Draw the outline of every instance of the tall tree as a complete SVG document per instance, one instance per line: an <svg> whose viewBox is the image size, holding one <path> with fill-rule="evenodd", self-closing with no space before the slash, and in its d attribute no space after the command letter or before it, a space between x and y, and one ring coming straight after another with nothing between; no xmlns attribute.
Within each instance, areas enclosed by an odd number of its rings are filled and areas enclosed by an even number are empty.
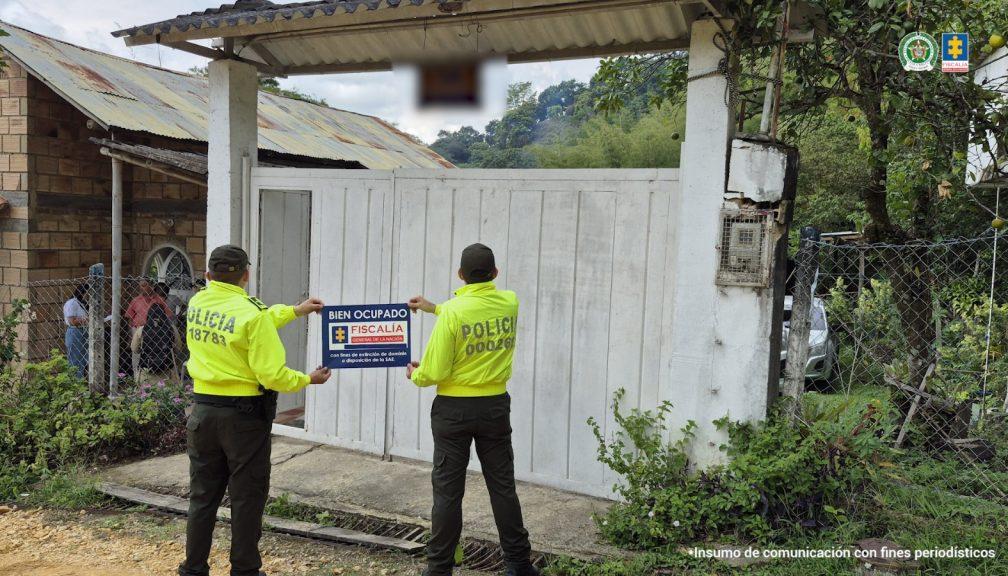
<svg viewBox="0 0 1008 576"><path fill-rule="evenodd" d="M820 123L828 106L849 107L852 120L863 121L867 128L869 177L850 184L856 188L867 215L865 233L869 240L900 243L916 240L932 240L940 236L938 212L949 199L966 195L964 176L967 169L965 152L969 143L986 146L986 133L994 134L1002 151L1008 139L1008 120L990 106L1001 97L994 89L1005 86L1003 78L978 86L972 75L904 71L898 55L899 42L908 32L967 32L973 40L986 39L1008 22L1008 4L1002 0L952 0L929 2L922 0L806 0L805 4L817 15L812 21L814 41L787 46L782 109L785 135L791 136ZM887 262L898 310L910 344L910 381L919 382L933 354L934 326L932 319L931 287L935 281L906 253ZM766 70L768 57L776 39L781 3L776 0L748 0L734 3L738 24L732 32L724 31L717 40L726 53L724 63L739 57L746 72ZM650 55L606 61L597 79L608 88L602 107L617 108L629 90L643 79L661 74L668 99L682 94L681 86L688 81L680 59L673 55ZM974 69L990 48L973 52L971 64ZM752 79L739 92L758 87L764 80Z"/></svg>
<svg viewBox="0 0 1008 576"><path fill-rule="evenodd" d="M472 127L466 126L454 132L442 130L438 132L438 139L430 146L433 150L456 165L469 164L473 149L476 144L485 142L485 136Z"/></svg>

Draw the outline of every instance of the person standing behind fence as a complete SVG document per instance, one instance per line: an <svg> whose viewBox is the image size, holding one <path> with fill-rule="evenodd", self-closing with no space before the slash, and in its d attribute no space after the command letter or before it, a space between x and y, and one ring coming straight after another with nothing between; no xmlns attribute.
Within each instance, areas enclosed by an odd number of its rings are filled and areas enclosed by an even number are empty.
<svg viewBox="0 0 1008 576"><path fill-rule="evenodd" d="M156 305L162 307L171 318L171 312L162 297L155 292L152 282L146 278L142 278L139 283L139 294L131 300L125 314L131 330L131 341L130 345L134 378L140 377L140 347L142 339L142 330L147 321L148 313L151 307Z"/></svg>
<svg viewBox="0 0 1008 576"><path fill-rule="evenodd" d="M154 377L167 377L174 381L178 381L180 377L179 368L180 363L176 354L180 341L179 335L174 321L168 313L160 306L152 306L148 311L146 323L138 333L141 337L138 349L140 373L134 375L137 382L146 381Z"/></svg>
<svg viewBox="0 0 1008 576"><path fill-rule="evenodd" d="M406 375L419 387L437 386L437 396L431 409L431 424L434 440L432 532L427 548L427 576L451 576L462 529L462 505L471 444L475 442L507 566L506 576L539 576L530 560L531 548L516 490L510 419L510 398L506 388L511 375L519 302L514 292L498 290L493 283L498 274L492 250L483 244L474 244L463 250L458 275L467 285L455 292L455 298L436 306L420 295L410 300L409 308L434 314L438 317L421 362L410 362Z"/></svg>
<svg viewBox="0 0 1008 576"><path fill-rule="evenodd" d="M271 443L271 425L276 413L276 392L290 393L328 381L332 371L319 367L309 375L286 367L286 354L277 330L295 319L323 309L322 301L311 298L296 306L277 305L270 308L244 291L249 278L247 253L238 246L226 245L214 249L208 261L208 287L191 298L187 313L187 343L191 354L187 367L194 382L194 406L187 423L187 445L190 462L190 500L186 539L186 558L177 571L182 576L209 576L208 560L218 507L227 489L231 503L231 576L262 576L258 545L269 486Z"/></svg>
<svg viewBox="0 0 1008 576"><path fill-rule="evenodd" d="M64 304L63 313L66 326L65 340L66 354L69 362L76 370L78 377L82 378L86 376L88 365L88 286L83 284L75 287L73 296Z"/></svg>
<svg viewBox="0 0 1008 576"><path fill-rule="evenodd" d="M146 322L148 310L155 305L159 305L171 316L171 311L168 307L163 297L156 293L154 286L150 280L146 278L142 278L139 282L139 294L131 300L125 314L131 327L135 329L143 326Z"/></svg>

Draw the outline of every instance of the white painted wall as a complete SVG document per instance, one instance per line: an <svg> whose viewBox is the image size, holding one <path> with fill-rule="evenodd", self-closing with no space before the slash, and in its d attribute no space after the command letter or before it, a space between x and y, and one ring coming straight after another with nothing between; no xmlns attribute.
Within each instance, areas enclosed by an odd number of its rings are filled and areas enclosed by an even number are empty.
<svg viewBox="0 0 1008 576"><path fill-rule="evenodd" d="M621 387L627 390L626 406L652 408L663 398L658 379L669 249L677 244L681 225L668 217L680 213L677 174L675 170L483 171L327 171L257 168L253 188L312 190L311 289L328 303L352 304L402 302L419 292L436 301L447 300L461 284L455 275L461 248L478 241L494 248L501 273L497 284L517 292L521 301L518 343L511 386L516 470L520 479L607 497L614 479L596 460L596 442L585 421L594 416L610 433L614 427L610 407L613 393ZM329 385L311 388L307 396L306 431L295 435L394 457L430 460L433 450L429 414L435 391L416 389L401 370L340 370ZM415 356L418 360L435 321L433 316L416 316L414 326ZM318 319L310 324L308 365L317 365L321 351Z"/></svg>

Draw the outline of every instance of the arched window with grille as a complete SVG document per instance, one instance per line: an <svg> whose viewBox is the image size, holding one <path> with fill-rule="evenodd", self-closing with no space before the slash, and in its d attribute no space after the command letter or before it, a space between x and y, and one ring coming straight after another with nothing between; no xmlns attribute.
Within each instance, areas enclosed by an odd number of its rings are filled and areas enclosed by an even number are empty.
<svg viewBox="0 0 1008 576"><path fill-rule="evenodd" d="M187 255L180 249L171 245L164 245L153 251L148 257L143 273L159 282L165 282L173 291L188 292L193 289L193 276L191 263Z"/></svg>

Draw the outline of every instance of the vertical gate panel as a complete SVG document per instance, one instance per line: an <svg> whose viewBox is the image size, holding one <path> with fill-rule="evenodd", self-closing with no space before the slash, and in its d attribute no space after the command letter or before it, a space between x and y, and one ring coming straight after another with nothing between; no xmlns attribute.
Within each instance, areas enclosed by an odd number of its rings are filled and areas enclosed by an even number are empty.
<svg viewBox="0 0 1008 576"><path fill-rule="evenodd" d="M424 240L424 251L421 258L424 266L422 283L415 286L416 290L436 302L443 302L451 297L453 268L457 269L452 263L455 258L451 253L453 238L452 230L453 216L453 184L436 181L424 184L428 189L426 201L426 232ZM430 412L437 390L433 387L419 390L417 438L416 447L422 457L429 458L433 453L433 443L430 421ZM418 351L414 354L419 360L419 350L429 338L437 319L434 315L427 314L419 314L414 318L420 318L422 322L422 330L415 333L423 337L414 341ZM413 386L403 378L402 385Z"/></svg>
<svg viewBox="0 0 1008 576"><path fill-rule="evenodd" d="M587 422L590 417L601 424L605 422L608 401L607 390L608 352L614 327L611 322L611 293L613 288L614 238L615 233L616 195L609 192L582 192L579 207L577 242L574 254L575 270L573 297L574 308L571 332L572 338L571 376L569 384L570 408L568 427L566 431L566 477L590 485L600 484L603 479L603 466L597 461L596 446Z"/></svg>
<svg viewBox="0 0 1008 576"><path fill-rule="evenodd" d="M678 183L676 189L669 191L650 190L650 209L648 218L649 222L645 263L646 288L644 302L644 321L642 329L640 391L639 407L647 409L657 406L660 401L660 374L662 362L663 320L665 312L666 272L671 261L666 254L673 253L672 246L675 238L671 236L669 223L670 211L679 202Z"/></svg>
<svg viewBox="0 0 1008 576"><path fill-rule="evenodd" d="M424 272L426 243L427 187L411 189L397 182L395 186L395 195L397 199L397 252L395 256L393 302L405 302L424 286ZM421 406L420 397L422 392L405 380L404 374L402 380L393 382L390 388L393 395L392 406L392 445L388 448L392 454L414 458L422 458L419 448L420 414ZM414 315L412 343L414 359L420 359L427 315Z"/></svg>
<svg viewBox="0 0 1008 576"><path fill-rule="evenodd" d="M615 420L609 405L617 390L625 390L624 406L628 408L640 407L642 395L645 331L648 326L656 324L646 310L648 284L647 279L651 209L651 191L628 188L620 192L614 216L613 277L611 297L606 304L609 308L609 335L605 393L606 403L603 414L597 419L608 437L616 430ZM610 485L615 479L607 468L599 481ZM653 312L659 319L661 314Z"/></svg>
<svg viewBox="0 0 1008 576"><path fill-rule="evenodd" d="M369 219L370 191L366 181L356 181L347 187L345 194L345 212L343 243L343 275L341 304L363 304L369 302L366 292L369 239L371 223ZM359 440L361 427L361 405L364 370L360 369L338 371L338 409L336 413L336 437Z"/></svg>
<svg viewBox="0 0 1008 576"><path fill-rule="evenodd" d="M537 323L535 397L534 405L533 474L567 479L571 371L573 304L575 269L574 256L577 241L578 193L571 191L545 192L542 220Z"/></svg>
<svg viewBox="0 0 1008 576"><path fill-rule="evenodd" d="M391 179L375 181L367 181L369 205L369 227L368 231L365 298L361 303L390 302L391 291L393 211L394 200ZM373 447L374 452L384 454L385 447L386 397L390 380L398 380L401 376L398 370L374 369L363 371L363 387L360 405L360 422L359 439L362 444Z"/></svg>
<svg viewBox="0 0 1008 576"><path fill-rule="evenodd" d="M512 397L512 423L516 473L521 476L532 473L533 441L535 436L534 419L536 364L536 343L540 261L540 238L542 226L543 191L514 191L511 195L507 252L509 256L506 267L510 279L508 287L519 295L520 302L517 341L514 359L512 379L509 385Z"/></svg>
<svg viewBox="0 0 1008 576"><path fill-rule="evenodd" d="M354 181L347 182L334 182L324 188L321 197L317 228L319 239L319 277L321 281L314 286L316 295L328 304L342 304L344 295L345 269L346 215L348 188ZM312 417L308 422L307 430L311 433L333 438L338 437L337 425L339 405L340 385L343 380L342 372L337 372L326 386L311 386L312 397L309 409Z"/></svg>

